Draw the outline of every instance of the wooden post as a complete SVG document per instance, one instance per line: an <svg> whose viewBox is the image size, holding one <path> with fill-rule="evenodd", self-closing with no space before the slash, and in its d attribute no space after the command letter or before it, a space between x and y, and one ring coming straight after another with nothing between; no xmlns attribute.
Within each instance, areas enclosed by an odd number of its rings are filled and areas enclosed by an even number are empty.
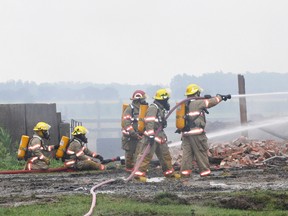
<svg viewBox="0 0 288 216"><path fill-rule="evenodd" d="M247 124L247 113L246 98L244 97L239 97L240 115L241 126L246 126ZM244 94L245 96L245 80L243 75L238 74L238 90L239 95ZM243 131L242 134L242 136L248 137L248 131Z"/></svg>

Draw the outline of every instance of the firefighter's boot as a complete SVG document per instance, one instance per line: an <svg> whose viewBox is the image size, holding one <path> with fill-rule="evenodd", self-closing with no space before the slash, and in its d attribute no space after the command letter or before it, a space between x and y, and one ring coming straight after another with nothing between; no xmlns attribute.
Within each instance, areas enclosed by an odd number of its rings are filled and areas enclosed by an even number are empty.
<svg viewBox="0 0 288 216"><path fill-rule="evenodd" d="M136 176L138 175L134 176L134 179L140 182L147 182L147 177L145 176Z"/></svg>
<svg viewBox="0 0 288 216"><path fill-rule="evenodd" d="M135 180L142 182L146 182L147 180L146 173L145 172L137 171L136 170L134 177Z"/></svg>
<svg viewBox="0 0 288 216"><path fill-rule="evenodd" d="M174 172L168 175L165 175L166 178L170 178L179 179L181 178L181 174L177 173L178 172Z"/></svg>

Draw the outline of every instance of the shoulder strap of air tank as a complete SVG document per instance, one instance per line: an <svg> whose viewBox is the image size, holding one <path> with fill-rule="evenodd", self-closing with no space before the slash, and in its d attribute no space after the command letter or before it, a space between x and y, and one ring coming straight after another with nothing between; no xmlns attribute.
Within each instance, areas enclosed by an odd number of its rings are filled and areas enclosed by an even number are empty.
<svg viewBox="0 0 288 216"><path fill-rule="evenodd" d="M131 104L128 105L132 108L131 109L132 118L134 118L134 106Z"/></svg>

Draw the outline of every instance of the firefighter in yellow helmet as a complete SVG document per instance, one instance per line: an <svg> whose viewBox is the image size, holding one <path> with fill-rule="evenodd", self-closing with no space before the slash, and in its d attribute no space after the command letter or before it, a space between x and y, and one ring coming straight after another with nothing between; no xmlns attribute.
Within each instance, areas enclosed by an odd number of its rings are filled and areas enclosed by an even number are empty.
<svg viewBox="0 0 288 216"><path fill-rule="evenodd" d="M33 129L34 133L28 144L28 150L25 158L27 161L25 168L27 170L45 170L49 168L50 161L49 157L45 156L45 152L48 152L53 150L54 149L58 149L59 145L60 144L47 146L44 143L44 139L48 140L50 137L49 129L50 131L51 126L45 122L38 122Z"/></svg>
<svg viewBox="0 0 288 216"><path fill-rule="evenodd" d="M65 163L64 161L65 166L79 170L104 170L105 166L100 162L103 161L103 157L101 155L91 151L84 145L88 143L88 140L86 136L88 132L88 130L83 126L76 126L71 134L73 135L73 137L67 148L65 156Z"/></svg>
<svg viewBox="0 0 288 216"><path fill-rule="evenodd" d="M192 172L192 160L195 159L199 168L200 176L207 176L211 174L209 166L208 154L208 143L207 137L205 133L205 129L206 123L205 113L209 114L208 113L207 109L212 107L218 104L223 100L225 101L231 98L231 95L223 95L217 94L215 97L207 96L202 99L197 99L200 95L203 90L201 87L196 84L191 84L187 86L185 95L187 98L191 98L191 100L187 101L185 107L186 105L185 120L186 118L185 126L183 130L177 132L182 132L182 146L183 154L182 159L181 168L180 172L182 177L189 177Z"/></svg>
<svg viewBox="0 0 288 216"><path fill-rule="evenodd" d="M122 149L125 150L125 168L127 172L132 172L137 155L139 151L139 141L141 140L142 136L143 135L138 132L138 120L140 105L147 105L146 99L147 97L146 93L142 90L136 90L132 95L131 99L132 103L127 106L123 113L122 118L123 127L122 130Z"/></svg>
<svg viewBox="0 0 288 216"><path fill-rule="evenodd" d="M169 101L170 95L167 89L159 89L156 93L154 97L154 101L148 108L145 118L145 130L143 139L141 140L142 146L142 150L138 157L137 161L142 157L143 151L146 149L147 145L150 145L150 150L144 158L138 169L135 173L135 179L146 179L146 173L151 160L154 154L155 153L159 160L163 173L165 177L176 177L172 164L172 160L167 143L167 137L163 129L167 127L167 123L165 117L166 112L170 111L170 106Z"/></svg>

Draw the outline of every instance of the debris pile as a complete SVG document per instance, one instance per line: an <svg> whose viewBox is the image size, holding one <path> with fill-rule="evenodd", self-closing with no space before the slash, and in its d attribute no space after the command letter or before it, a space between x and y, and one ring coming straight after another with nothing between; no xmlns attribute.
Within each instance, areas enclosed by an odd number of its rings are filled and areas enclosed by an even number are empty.
<svg viewBox="0 0 288 216"><path fill-rule="evenodd" d="M216 169L223 168L230 168L235 167L239 168L246 167L261 167L268 164L272 165L274 161L276 165L288 165L288 141L283 142L272 140L253 140L246 137L241 137L231 142L211 143L208 151L209 159L211 166ZM174 164L181 164L182 152L180 147L172 147L170 149L172 156Z"/></svg>
<svg viewBox="0 0 288 216"><path fill-rule="evenodd" d="M271 140L262 140L264 141L256 140L251 140L245 137L241 137L236 140L230 143L215 143L210 145L209 152L209 156L211 159L216 158L221 159L220 165L219 163L220 168L241 167L256 167L263 166L268 158L279 156L284 156L288 158L288 142L282 142Z"/></svg>

